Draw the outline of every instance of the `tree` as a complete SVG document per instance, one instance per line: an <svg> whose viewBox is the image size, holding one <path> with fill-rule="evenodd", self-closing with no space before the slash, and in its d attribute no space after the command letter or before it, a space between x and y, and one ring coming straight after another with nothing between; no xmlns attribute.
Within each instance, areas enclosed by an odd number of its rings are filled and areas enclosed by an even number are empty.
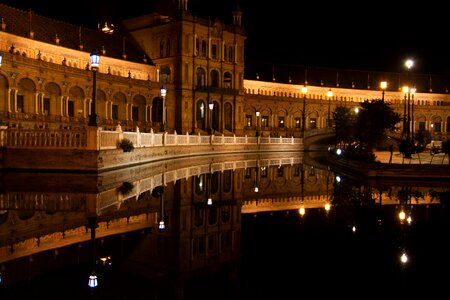
<svg viewBox="0 0 450 300"><path fill-rule="evenodd" d="M388 104L381 100L366 101L361 104L361 108L359 111L357 121L357 137L359 141L361 149L365 149L369 152L373 152L376 144L382 141L386 137L387 131L395 129L396 124L400 122L401 118L400 114L394 111Z"/></svg>
<svg viewBox="0 0 450 300"><path fill-rule="evenodd" d="M370 101L366 100L365 102L361 103L358 112L347 107L337 107L333 114L335 124L336 138L336 144L342 144L344 149L361 157L369 159L374 157L373 152L377 143L381 141L386 137L387 131L395 129L396 124L400 122L401 118L400 114L394 111L388 104L381 100L376 100Z"/></svg>
<svg viewBox="0 0 450 300"><path fill-rule="evenodd" d="M333 113L333 117L335 126L336 145L340 144L344 148L348 148L351 143L354 142L356 134L356 118L357 116L356 111L344 106L338 106Z"/></svg>

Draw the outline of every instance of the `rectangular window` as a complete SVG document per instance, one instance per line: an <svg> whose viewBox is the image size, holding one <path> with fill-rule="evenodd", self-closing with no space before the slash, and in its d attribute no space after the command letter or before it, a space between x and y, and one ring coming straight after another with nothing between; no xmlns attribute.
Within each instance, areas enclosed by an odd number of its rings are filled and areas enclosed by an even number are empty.
<svg viewBox="0 0 450 300"><path fill-rule="evenodd" d="M248 179L249 178L251 178L251 168L246 168L244 171L244 177Z"/></svg>
<svg viewBox="0 0 450 300"><path fill-rule="evenodd" d="M50 113L50 99L48 98L44 98L43 103L43 111L45 115L49 115Z"/></svg>
<svg viewBox="0 0 450 300"><path fill-rule="evenodd" d="M217 59L217 44L212 44L212 59Z"/></svg>
<svg viewBox="0 0 450 300"><path fill-rule="evenodd" d="M246 115L246 125L247 127L251 127L252 125L252 115Z"/></svg>
<svg viewBox="0 0 450 300"><path fill-rule="evenodd" d="M314 129L317 128L317 122L316 118L311 118L309 124L310 122L309 127L310 129Z"/></svg>
<svg viewBox="0 0 450 300"><path fill-rule="evenodd" d="M268 176L268 171L267 167L261 167L261 178L267 178Z"/></svg>
<svg viewBox="0 0 450 300"><path fill-rule="evenodd" d="M132 120L135 121L139 121L139 111L138 107L133 106L132 109Z"/></svg>
<svg viewBox="0 0 450 300"><path fill-rule="evenodd" d="M425 126L425 122L421 121L420 123L419 121L418 129L419 127L419 131L425 131L426 130Z"/></svg>
<svg viewBox="0 0 450 300"><path fill-rule="evenodd" d="M295 121L295 128L300 128L301 122L300 118L298 117L296 117L294 121Z"/></svg>
<svg viewBox="0 0 450 300"><path fill-rule="evenodd" d="M17 95L17 106L16 111L20 113L22 112L23 114L24 110L24 96L22 95Z"/></svg>
<svg viewBox="0 0 450 300"><path fill-rule="evenodd" d="M284 168L282 167L278 167L277 170L277 176L280 177L284 177Z"/></svg>
<svg viewBox="0 0 450 300"><path fill-rule="evenodd" d="M441 123L439 122L435 122L431 124L432 126L432 131L435 132L441 132Z"/></svg>
<svg viewBox="0 0 450 300"><path fill-rule="evenodd" d="M118 110L118 105L114 105L113 103L112 108L112 119L114 120L118 120L119 118L119 112L118 114L119 108Z"/></svg>
<svg viewBox="0 0 450 300"><path fill-rule="evenodd" d="M74 117L74 101L70 101L69 99L68 104L68 116L70 117Z"/></svg>
<svg viewBox="0 0 450 300"><path fill-rule="evenodd" d="M299 177L301 173L301 167L299 166L294 166L293 172L293 176L295 177Z"/></svg>
<svg viewBox="0 0 450 300"><path fill-rule="evenodd" d="M267 127L269 126L268 117L269 116L262 116L261 122L261 126L263 127Z"/></svg>
<svg viewBox="0 0 450 300"><path fill-rule="evenodd" d="M278 116L278 127L280 128L284 128L285 126L284 116L280 116L279 118Z"/></svg>

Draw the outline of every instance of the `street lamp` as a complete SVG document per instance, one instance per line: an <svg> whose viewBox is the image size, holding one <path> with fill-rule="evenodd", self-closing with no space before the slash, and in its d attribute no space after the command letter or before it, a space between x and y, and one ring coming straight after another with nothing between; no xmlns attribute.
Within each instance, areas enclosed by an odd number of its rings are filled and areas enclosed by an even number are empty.
<svg viewBox="0 0 450 300"><path fill-rule="evenodd" d="M306 99L307 89L306 85L302 87L303 101L302 118L302 137L304 137L305 131L306 113Z"/></svg>
<svg viewBox="0 0 450 300"><path fill-rule="evenodd" d="M161 96L162 100L162 121L160 131L165 131L166 115L166 111L165 100L167 92L167 88L166 88L163 86L161 86L160 91Z"/></svg>
<svg viewBox="0 0 450 300"><path fill-rule="evenodd" d="M214 104L212 101L208 103L209 111L210 111L209 116L209 127L210 133L212 136L212 120L213 114Z"/></svg>
<svg viewBox="0 0 450 300"><path fill-rule="evenodd" d="M380 84L380 86L382 90L382 102L384 102L385 92L385 91L387 87L387 82L385 81L381 81Z"/></svg>
<svg viewBox="0 0 450 300"><path fill-rule="evenodd" d="M414 95L416 91L416 88L412 88L410 89L411 95L411 126L412 130L411 139L412 145L415 145L414 140Z"/></svg>
<svg viewBox="0 0 450 300"><path fill-rule="evenodd" d="M260 112L258 111L256 111L256 137L260 136L259 135L259 122Z"/></svg>
<svg viewBox="0 0 450 300"><path fill-rule="evenodd" d="M332 127L330 126L331 124L330 110L331 102L331 98L333 95L333 93L330 88L328 92L327 91L328 103L328 115L327 124L327 128Z"/></svg>
<svg viewBox="0 0 450 300"><path fill-rule="evenodd" d="M97 73L98 69L100 60L100 55L96 52L94 52L90 54L91 69L93 74L93 80L92 99L91 112L88 125L91 126L98 126L99 121L98 116L96 112L97 102L96 104L97 98L97 85L96 87Z"/></svg>
<svg viewBox="0 0 450 300"><path fill-rule="evenodd" d="M414 64L413 60L409 59L405 61L405 67L406 65L408 71L407 75L408 79L408 86L407 91L404 87L404 89L407 93L407 116L405 119L406 131L405 152L405 158L411 158L411 155L413 150L411 146L410 125L410 110L411 86L410 71L412 67Z"/></svg>

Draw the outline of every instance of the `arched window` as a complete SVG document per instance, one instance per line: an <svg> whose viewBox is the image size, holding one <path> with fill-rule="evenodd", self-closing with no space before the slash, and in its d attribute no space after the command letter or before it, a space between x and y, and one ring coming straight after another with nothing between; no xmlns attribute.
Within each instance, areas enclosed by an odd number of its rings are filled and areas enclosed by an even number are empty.
<svg viewBox="0 0 450 300"><path fill-rule="evenodd" d="M206 77L206 71L202 68L198 67L196 73L196 87L199 88L204 87L206 83L205 81Z"/></svg>
<svg viewBox="0 0 450 300"><path fill-rule="evenodd" d="M200 129L205 130L206 128L206 108L205 103L203 100L199 100L197 103L196 112L196 127Z"/></svg>

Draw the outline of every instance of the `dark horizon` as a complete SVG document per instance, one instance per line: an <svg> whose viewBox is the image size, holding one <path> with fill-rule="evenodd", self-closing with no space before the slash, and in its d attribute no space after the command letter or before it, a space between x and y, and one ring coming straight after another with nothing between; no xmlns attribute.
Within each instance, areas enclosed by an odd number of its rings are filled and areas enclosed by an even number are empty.
<svg viewBox="0 0 450 300"><path fill-rule="evenodd" d="M382 72L405 72L404 60L411 58L415 60L414 72L425 74L448 74L450 70L450 48L444 40L446 33L445 18L439 17L445 12L440 5L430 5L417 9L413 6L398 8L378 3L359 8L349 3L321 3L305 2L299 3L286 0L277 1L276 5L263 3L255 0L238 0L243 13L242 20L247 37L245 49L246 59L249 63L266 62L277 64L289 64L328 68ZM122 20L152 12L155 8L158 0L150 0L145 2L127 1L127 5L110 3L102 0L95 3L82 1L70 7L70 10L62 10L51 2L46 0L38 2L27 0L22 1L4 0L3 3L22 10L30 10L37 14L78 25L94 28L105 20L111 21ZM226 23L231 24L231 12L235 4L235 0L189 0L189 9L201 17L214 19L218 17Z"/></svg>

